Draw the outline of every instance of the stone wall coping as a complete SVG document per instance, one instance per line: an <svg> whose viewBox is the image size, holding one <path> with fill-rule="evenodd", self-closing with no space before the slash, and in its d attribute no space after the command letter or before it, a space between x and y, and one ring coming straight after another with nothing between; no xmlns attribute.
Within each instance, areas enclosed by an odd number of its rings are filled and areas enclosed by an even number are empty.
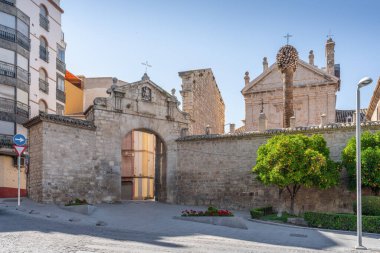
<svg viewBox="0 0 380 253"><path fill-rule="evenodd" d="M44 121L46 122L50 122L59 124L73 127L86 129L90 130L94 130L97 128L96 127L93 122L85 120L75 119L70 117L52 114L40 113L38 116L34 117L22 125L25 127L29 129L33 126L39 123Z"/></svg>
<svg viewBox="0 0 380 253"><path fill-rule="evenodd" d="M318 133L322 132L335 131L348 130L355 129L356 123L334 123L326 125L322 126L318 126L298 127L294 128L274 129L269 129L264 132L260 132L254 131L237 133L219 134L199 135L195 135L185 136L180 138L176 140L177 142L192 141L206 140L227 139L239 139L249 137L261 137L274 135L281 134L288 134L311 133ZM370 121L361 123L364 130L373 128L380 129L380 121Z"/></svg>

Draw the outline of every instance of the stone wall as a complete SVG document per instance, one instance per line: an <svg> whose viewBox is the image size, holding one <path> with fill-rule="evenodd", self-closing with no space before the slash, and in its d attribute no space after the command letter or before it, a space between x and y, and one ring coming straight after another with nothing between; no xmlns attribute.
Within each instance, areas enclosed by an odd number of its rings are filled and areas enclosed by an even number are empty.
<svg viewBox="0 0 380 253"><path fill-rule="evenodd" d="M284 211L290 207L290 202L286 191L280 198L278 188L263 186L250 171L255 164L257 148L267 141L274 134L249 134L240 134L216 136L188 136L178 140L178 164L175 176L176 180L176 203L194 205L215 205L222 208L243 209L271 205ZM296 199L296 210L301 212L309 210L318 211L352 212L351 204L356 195L346 189L346 174L342 171L341 185L327 190L301 188ZM294 131L290 133L300 133L311 134L318 133L323 134L330 149L330 157L337 162L341 159L341 152L348 140L355 134L354 126L335 128L323 128ZM365 127L371 130L380 130L380 125Z"/></svg>
<svg viewBox="0 0 380 253"><path fill-rule="evenodd" d="M26 127L30 128L30 166L28 178L28 196L35 201L49 203L66 203L71 200L77 198L85 199L90 203L96 203L116 200L113 188L117 187L111 181L113 174L102 167L97 161L95 129L89 122L62 117L56 115L38 116L28 122Z"/></svg>
<svg viewBox="0 0 380 253"><path fill-rule="evenodd" d="M220 134L224 133L225 115L225 106L220 92L211 69L203 69L199 70L180 72L179 75L182 79L182 88L181 92L183 104L183 111L189 113L191 118L190 134L205 134L206 126L211 126L210 132L214 134Z"/></svg>

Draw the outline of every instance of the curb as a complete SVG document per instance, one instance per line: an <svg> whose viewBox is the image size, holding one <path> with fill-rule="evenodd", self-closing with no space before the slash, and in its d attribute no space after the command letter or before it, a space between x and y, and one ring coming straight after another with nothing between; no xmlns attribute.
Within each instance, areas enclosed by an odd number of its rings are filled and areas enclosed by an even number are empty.
<svg viewBox="0 0 380 253"><path fill-rule="evenodd" d="M289 224L279 223L268 221L260 220L249 218L248 217L248 221L253 222L269 225L272 225L285 227L302 229L318 231L330 232L334 232L347 234L352 235L356 235L356 231L338 230L322 228L309 227L293 225ZM371 236L375 236L379 237L376 239L380 239L380 234L376 233L363 232L362 234L365 235Z"/></svg>

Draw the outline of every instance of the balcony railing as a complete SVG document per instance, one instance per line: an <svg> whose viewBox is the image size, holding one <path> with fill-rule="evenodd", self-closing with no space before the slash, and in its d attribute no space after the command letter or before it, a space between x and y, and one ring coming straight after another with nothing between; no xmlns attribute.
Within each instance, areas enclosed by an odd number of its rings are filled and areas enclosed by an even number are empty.
<svg viewBox="0 0 380 253"><path fill-rule="evenodd" d="M15 6L15 0L0 0L0 2L13 6Z"/></svg>
<svg viewBox="0 0 380 253"><path fill-rule="evenodd" d="M65 73L66 69L66 64L58 58L56 58L56 65L57 69L63 73Z"/></svg>
<svg viewBox="0 0 380 253"><path fill-rule="evenodd" d="M13 137L12 135L8 135L0 134L0 148L12 148L13 144Z"/></svg>
<svg viewBox="0 0 380 253"><path fill-rule="evenodd" d="M56 92L56 99L64 103L65 103L65 97L66 99L65 93L64 91L57 89Z"/></svg>
<svg viewBox="0 0 380 253"><path fill-rule="evenodd" d="M47 48L42 46L40 46L40 58L45 61L48 62L49 62L49 53Z"/></svg>
<svg viewBox="0 0 380 253"><path fill-rule="evenodd" d="M30 110L28 105L11 99L5 98L0 98L0 111L4 112L9 113L15 114L25 118L28 119L30 114Z"/></svg>
<svg viewBox="0 0 380 253"><path fill-rule="evenodd" d="M17 78L22 81L28 84L30 84L30 73L27 71L19 67L17 67Z"/></svg>
<svg viewBox="0 0 380 253"><path fill-rule="evenodd" d="M30 84L30 73L27 71L17 66L17 68L15 65L1 61L0 62L0 75L7 76L7 77L16 78L26 83L26 84Z"/></svg>
<svg viewBox="0 0 380 253"><path fill-rule="evenodd" d="M17 43L24 48L29 51L30 49L30 39L25 35L18 31L17 32Z"/></svg>
<svg viewBox="0 0 380 253"><path fill-rule="evenodd" d="M49 83L46 81L40 78L39 81L39 89L47 94L49 93Z"/></svg>
<svg viewBox="0 0 380 253"><path fill-rule="evenodd" d="M0 75L6 76L14 78L16 78L16 70L15 65L1 61L0 62Z"/></svg>
<svg viewBox="0 0 380 253"><path fill-rule="evenodd" d="M49 22L48 18L41 14L40 15L40 26L42 27L47 31L49 31Z"/></svg>
<svg viewBox="0 0 380 253"><path fill-rule="evenodd" d="M15 29L2 25L0 25L0 38L6 40L17 43L24 48L29 51L30 49L30 39L26 36L20 32L15 30Z"/></svg>

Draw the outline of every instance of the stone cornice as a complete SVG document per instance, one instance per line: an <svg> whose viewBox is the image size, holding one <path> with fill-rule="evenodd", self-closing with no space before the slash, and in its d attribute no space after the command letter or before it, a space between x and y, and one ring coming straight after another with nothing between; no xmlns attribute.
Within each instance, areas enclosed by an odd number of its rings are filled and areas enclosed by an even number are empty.
<svg viewBox="0 0 380 253"><path fill-rule="evenodd" d="M335 131L355 131L355 124L351 123L336 123L323 126L317 126L301 127L281 129L271 129L264 132L248 132L228 134L222 134L200 135L194 135L182 137L176 140L177 142L190 141L214 140L227 139L244 139L252 137L260 137L271 136L281 134L308 134L321 133ZM380 121L375 121L371 122L366 122L361 124L363 130L380 130Z"/></svg>
<svg viewBox="0 0 380 253"><path fill-rule="evenodd" d="M366 116L367 120L370 120L374 112L378 102L379 102L380 96L380 77L377 83L377 84L377 85L375 89L371 98Z"/></svg>
<svg viewBox="0 0 380 253"><path fill-rule="evenodd" d="M40 115L33 118L23 124L23 126L29 129L33 126L41 122L50 122L63 125L79 128L91 130L95 130L96 126L90 121L76 119L65 116L63 116L52 114L40 113Z"/></svg>

